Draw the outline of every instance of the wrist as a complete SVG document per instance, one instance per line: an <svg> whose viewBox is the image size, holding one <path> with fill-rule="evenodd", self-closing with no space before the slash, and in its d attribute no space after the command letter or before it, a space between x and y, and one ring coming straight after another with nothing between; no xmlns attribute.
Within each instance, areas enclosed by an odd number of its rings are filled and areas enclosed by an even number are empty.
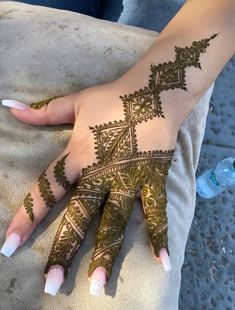
<svg viewBox="0 0 235 310"><path fill-rule="evenodd" d="M166 91L162 91L159 95L163 116L164 114L164 121L170 123L172 131L178 131L182 123L187 116L191 111L195 105L202 95L196 92L191 92L185 91L181 89L169 89ZM149 78L151 74L151 69L150 71L151 64L143 66L138 66L138 63L134 69L129 71L114 82L114 87L118 92L121 96L133 94L142 90L142 91L148 86L149 82Z"/></svg>
<svg viewBox="0 0 235 310"><path fill-rule="evenodd" d="M213 81L209 81L201 69L201 61L203 61L204 54L209 44L216 36L215 35L197 42L178 44L179 40L175 35L174 38L157 39L156 41L138 63L137 63L114 83L122 94L132 94L145 89L152 94L156 93L159 98L163 113L165 118L169 119L179 127L183 121L191 111L194 106L206 91ZM183 46L183 44L187 46L175 49L175 46Z"/></svg>

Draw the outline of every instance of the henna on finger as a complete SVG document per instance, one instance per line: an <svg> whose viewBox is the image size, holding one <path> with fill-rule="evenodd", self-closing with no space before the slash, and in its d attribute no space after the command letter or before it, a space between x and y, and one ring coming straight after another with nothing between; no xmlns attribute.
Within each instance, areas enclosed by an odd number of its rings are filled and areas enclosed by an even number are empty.
<svg viewBox="0 0 235 310"><path fill-rule="evenodd" d="M167 214L166 212L167 198L165 185L168 172L170 165L169 161L168 164L162 165L157 164L154 166L145 166L146 171L145 174L146 176L145 183L142 188L142 203L144 212L147 222L150 239L153 247L154 253L157 256L159 256L159 252L161 248L166 248L169 255L167 230L168 226Z"/></svg>
<svg viewBox="0 0 235 310"><path fill-rule="evenodd" d="M23 205L25 209L28 214L31 221L33 222L34 218L33 207L33 199L30 193L28 193L25 198L23 202Z"/></svg>
<svg viewBox="0 0 235 310"><path fill-rule="evenodd" d="M54 99L59 98L59 96L55 96L57 97L53 97L45 100L40 101L30 104L29 103L29 107L34 108L32 109L38 110L45 106L46 105L48 105L50 101L52 101Z"/></svg>
<svg viewBox="0 0 235 310"><path fill-rule="evenodd" d="M47 177L46 172L45 170L39 177L38 180L38 186L40 194L44 202L46 207L50 208L57 202L54 194L51 188L51 185ZM67 154L57 161L54 167L54 176L56 181L64 190L68 190L71 185L65 173L65 161L69 153L67 153ZM34 202L31 193L30 194L29 192L23 201L23 206L29 216L30 220L33 222L35 217L33 211Z"/></svg>
<svg viewBox="0 0 235 310"><path fill-rule="evenodd" d="M65 173L65 160L69 154L68 152L62 159L57 162L54 168L54 176L58 184L62 186L65 190L69 189L69 188L71 185L67 178L66 174Z"/></svg>
<svg viewBox="0 0 235 310"><path fill-rule="evenodd" d="M50 183L47 178L46 173L47 172L43 172L40 176L38 180L38 185L40 193L41 196L46 206L47 207L51 208L56 202L56 200L52 190L51 191Z"/></svg>
<svg viewBox="0 0 235 310"><path fill-rule="evenodd" d="M56 235L46 268L45 273L53 263L63 261L62 265L66 267L65 274L67 275L76 251L80 245L81 235L85 236L89 224L95 213L89 216L89 211L92 204L98 209L102 205L94 199L99 191L110 191L109 197L105 206L95 244L95 249L88 272L89 277L96 267L102 266L106 268L109 279L115 259L123 240L125 228L131 213L134 195L139 187L143 192L143 206L148 224L150 238L153 245L155 254L158 255L161 247L168 249L167 230L167 218L166 209L167 201L165 185L174 150L162 150L138 151L136 131L136 125L150 120L156 117L165 118L160 97L161 92L177 88L187 90L185 75L185 69L192 66L201 69L199 59L201 54L205 53L210 41L218 35L214 34L210 38L194 41L190 47L175 47L175 61L151 66L148 86L129 95L119 96L123 105L124 119L94 126L89 128L94 136L95 151L97 162L82 169L79 185L82 190L77 200L77 207L73 208L73 217L67 216L67 222L62 221ZM63 244L66 244L66 249L71 249L71 253L63 250ZM71 207L69 203L67 215ZM78 242L74 241L77 237Z"/></svg>
<svg viewBox="0 0 235 310"><path fill-rule="evenodd" d="M90 223L98 212L100 207L106 199L107 189L105 178L100 178L99 182L96 180L92 182L84 182L78 184L68 204L67 209L60 224L55 236L51 251L49 255L47 263L43 272L46 274L52 265L59 264L63 266L65 279L66 278L72 263L74 257L80 247Z"/></svg>

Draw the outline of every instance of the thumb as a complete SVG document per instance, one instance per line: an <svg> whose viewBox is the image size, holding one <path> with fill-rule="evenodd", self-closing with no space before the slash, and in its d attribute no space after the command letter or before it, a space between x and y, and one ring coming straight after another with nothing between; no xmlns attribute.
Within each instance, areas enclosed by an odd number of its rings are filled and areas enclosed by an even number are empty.
<svg viewBox="0 0 235 310"><path fill-rule="evenodd" d="M2 100L2 105L10 107L12 115L20 120L25 123L36 125L52 125L63 124L74 123L75 117L75 100L78 93L74 93L63 97L56 98L52 98L42 101L27 105L21 102L13 100Z"/></svg>

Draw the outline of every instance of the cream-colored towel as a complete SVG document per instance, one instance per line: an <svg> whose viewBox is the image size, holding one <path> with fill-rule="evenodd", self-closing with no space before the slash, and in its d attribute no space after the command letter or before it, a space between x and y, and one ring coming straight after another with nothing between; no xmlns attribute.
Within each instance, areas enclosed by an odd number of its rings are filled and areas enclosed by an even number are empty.
<svg viewBox="0 0 235 310"><path fill-rule="evenodd" d="M87 277L87 272L94 244L95 232L99 223L99 217L92 223L87 236L73 263L69 276L57 295L53 297L43 292L45 280L43 273L47 258L69 194L59 203L54 208L33 233L27 243L8 259L0 254L0 310L37 310L41 309L59 310L63 309L78 310L103 309L121 310L125 309L134 310L178 310L178 297L186 242L195 209L195 171L197 166L201 144L204 132L209 100L213 89L213 84L185 121L179 133L176 150L168 176L167 191L168 195L169 245L172 264L172 272L166 272L161 263L156 263L151 252L145 219L139 201L136 202L132 216L126 230L124 242L115 263L105 296L98 298L89 295L89 283ZM75 13L11 2L1 2L0 7L0 99L10 98L29 103L53 96L71 93L85 87L114 79L133 65L148 48L156 37L157 33L136 28L99 20ZM0 115L0 243L3 244L6 231L23 198L27 193L32 183L38 176L57 156L65 147L71 133L71 126L35 127L22 123L11 116L9 109L1 106Z"/></svg>

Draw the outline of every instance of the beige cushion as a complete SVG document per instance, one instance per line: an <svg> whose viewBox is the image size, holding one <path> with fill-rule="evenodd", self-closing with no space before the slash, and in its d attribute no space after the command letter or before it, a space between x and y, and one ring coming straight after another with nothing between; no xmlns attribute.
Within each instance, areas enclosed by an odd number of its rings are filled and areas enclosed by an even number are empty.
<svg viewBox="0 0 235 310"><path fill-rule="evenodd" d="M167 186L168 202L167 210L169 222L168 236L172 265L172 272L166 272L161 264L155 261L150 249L146 224L140 203L137 201L130 221L126 230L124 243L120 251L104 296L99 298L90 296L87 272L93 250L95 233L99 223L98 217L92 224L86 239L76 257L68 278L54 298L43 292L45 280L43 272L57 228L64 212L64 207L69 194L54 208L33 233L27 243L9 259L0 254L0 289L1 309L48 309L52 310L69 309L76 310L104 309L121 310L158 309L165 310L178 309L178 297L180 288L181 270L184 259L185 247L195 208L195 175L208 109L208 104L213 88L213 84L185 121L178 135L176 150L169 173ZM99 20L76 13L11 2L0 2L0 99L14 99L29 103L56 95L64 95L88 86L112 80L119 76L134 64L148 48L156 37L157 33L137 28ZM71 126L35 127L25 124L12 117L8 108L0 106L0 243L4 243L5 233L22 200L33 182L38 176L57 156L65 147L71 133Z"/></svg>

